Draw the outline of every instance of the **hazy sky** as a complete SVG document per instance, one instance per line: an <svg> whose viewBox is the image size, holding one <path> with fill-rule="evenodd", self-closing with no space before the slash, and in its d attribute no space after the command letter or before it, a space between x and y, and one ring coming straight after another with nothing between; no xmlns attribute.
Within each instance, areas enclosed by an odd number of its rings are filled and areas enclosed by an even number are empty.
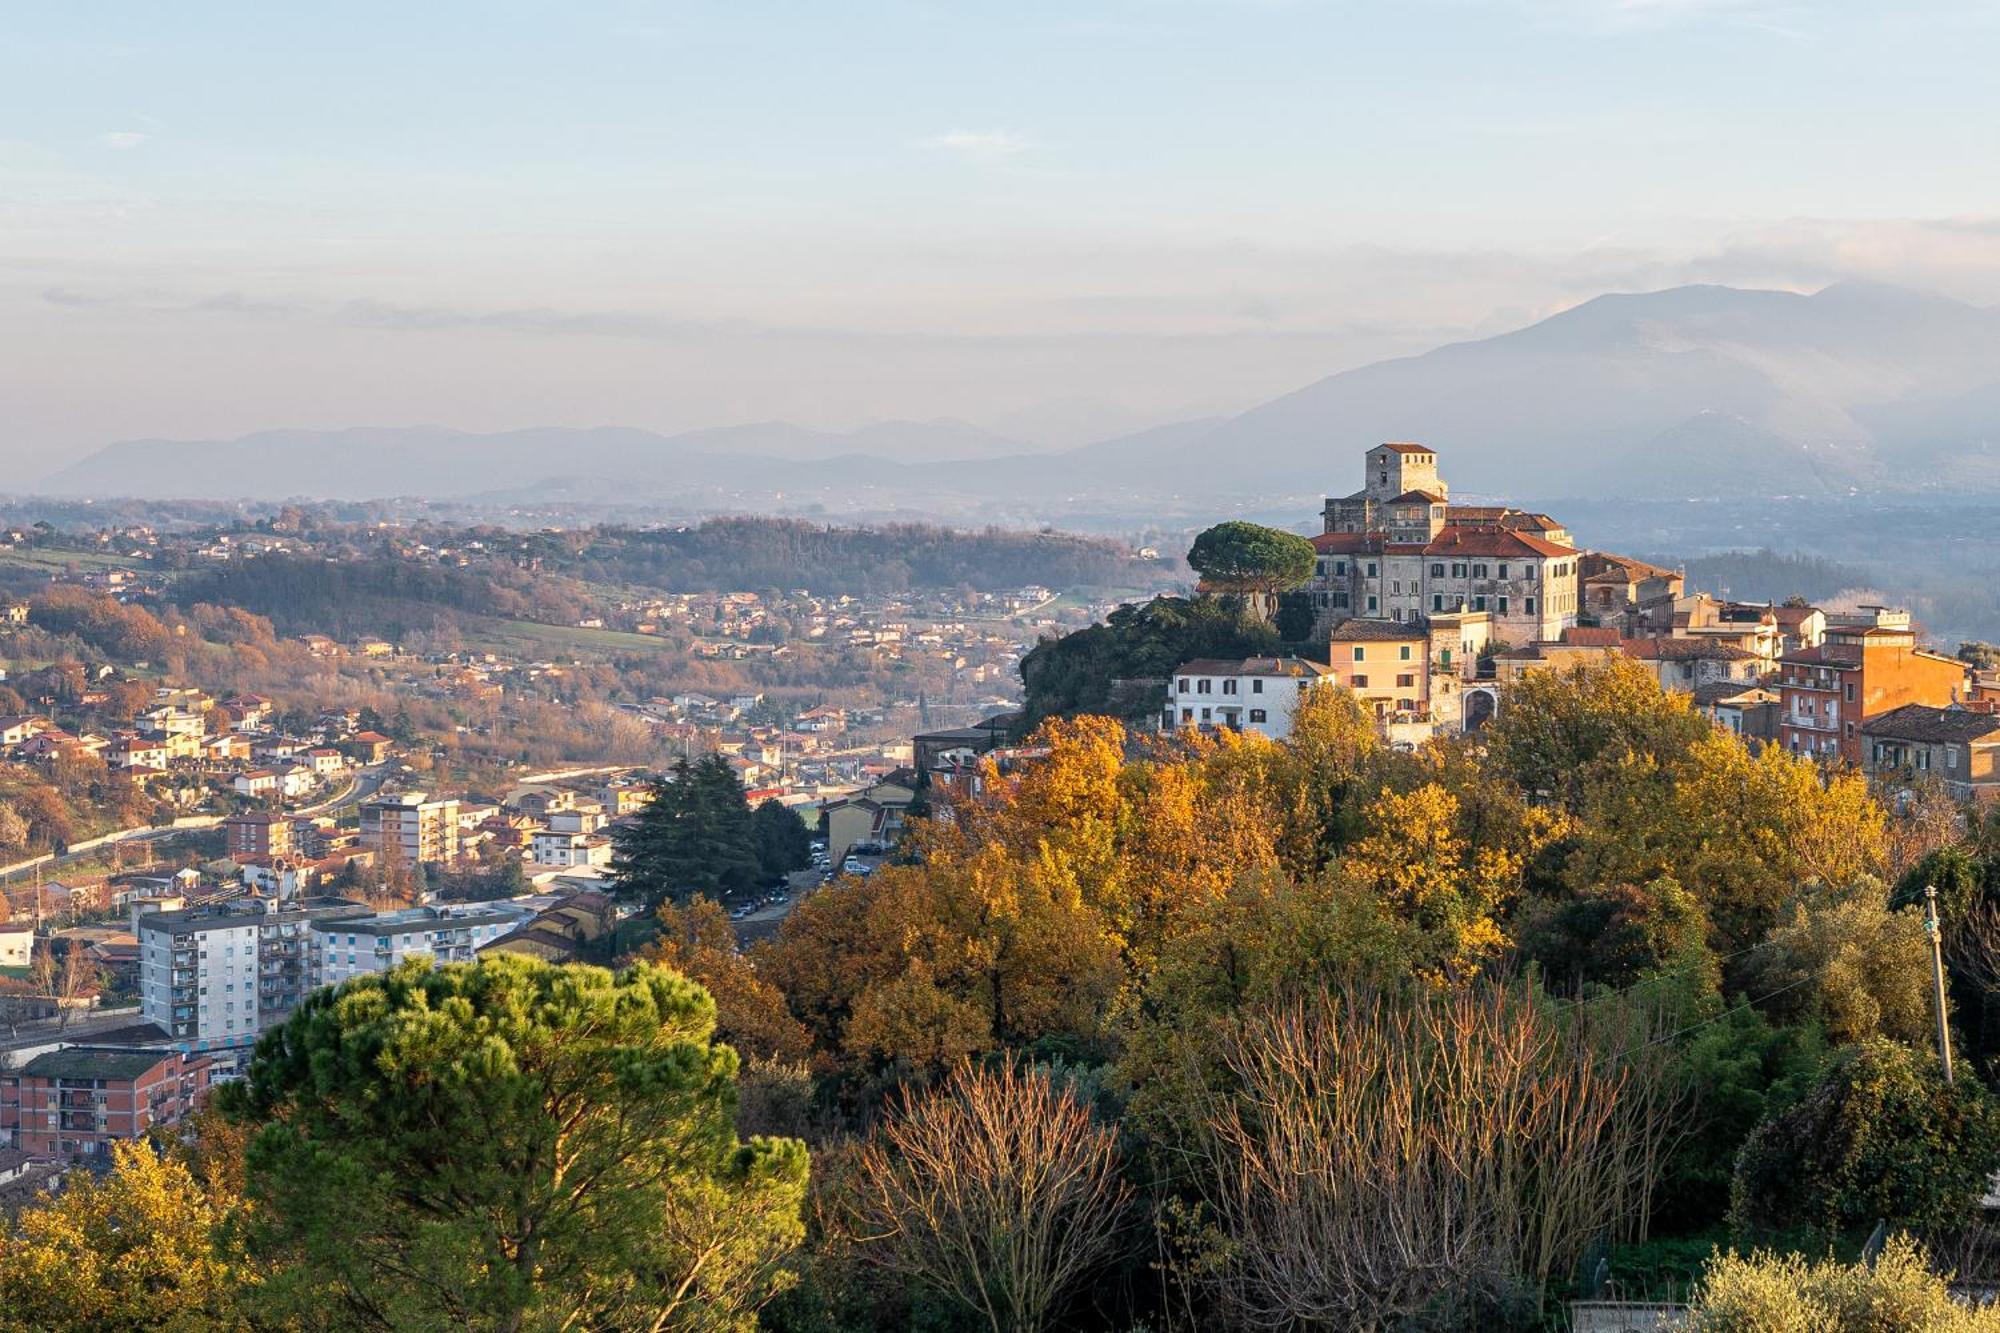
<svg viewBox="0 0 2000 1333"><path fill-rule="evenodd" d="M667 430L778 417L835 429L878 418L953 416L1056 444L1193 414L1234 410L1357 362L1514 326L1598 292L1705 280L1811 288L1856 273L2000 304L2000 4L1768 4L1753 0L1394 0L1066 0L1062 3L593 3L589 0L289 4L76 0L0 9L0 460L20 479L116 437L231 435L268 427L436 422L474 429L615 422Z"/></svg>

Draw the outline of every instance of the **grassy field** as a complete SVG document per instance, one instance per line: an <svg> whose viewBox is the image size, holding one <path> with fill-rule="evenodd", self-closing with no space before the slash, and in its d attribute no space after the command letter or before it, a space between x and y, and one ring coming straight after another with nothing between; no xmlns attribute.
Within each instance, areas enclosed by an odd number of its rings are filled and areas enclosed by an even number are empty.
<svg viewBox="0 0 2000 1333"><path fill-rule="evenodd" d="M524 621L486 620L467 624L467 638L490 650L530 658L555 654L580 655L584 654L605 655L645 652L673 653L673 645L663 638L620 631L555 625Z"/></svg>
<svg viewBox="0 0 2000 1333"><path fill-rule="evenodd" d="M143 568L145 563L111 553L51 550L9 549L0 551L0 567L30 568L44 573L59 571L73 566L79 569Z"/></svg>

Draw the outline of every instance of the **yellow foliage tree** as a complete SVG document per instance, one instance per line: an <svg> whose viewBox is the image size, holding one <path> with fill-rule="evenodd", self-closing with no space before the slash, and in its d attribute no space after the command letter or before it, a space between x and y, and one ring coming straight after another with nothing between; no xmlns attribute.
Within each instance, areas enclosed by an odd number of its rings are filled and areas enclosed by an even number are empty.
<svg viewBox="0 0 2000 1333"><path fill-rule="evenodd" d="M139 1142L114 1145L114 1169L102 1179L72 1171L60 1193L22 1211L16 1233L0 1238L0 1328L52 1331L170 1330L175 1333L244 1327L234 1300L250 1276L237 1258L217 1242L222 1210L185 1167Z"/></svg>
<svg viewBox="0 0 2000 1333"><path fill-rule="evenodd" d="M1473 845L1458 831L1459 800L1440 784L1427 783L1404 795L1386 789L1365 811L1366 833L1343 857L1338 870L1348 881L1380 897L1395 914L1415 925L1422 941L1415 963L1418 973L1438 982L1468 980L1508 945L1497 918L1520 887L1520 857L1502 848Z"/></svg>

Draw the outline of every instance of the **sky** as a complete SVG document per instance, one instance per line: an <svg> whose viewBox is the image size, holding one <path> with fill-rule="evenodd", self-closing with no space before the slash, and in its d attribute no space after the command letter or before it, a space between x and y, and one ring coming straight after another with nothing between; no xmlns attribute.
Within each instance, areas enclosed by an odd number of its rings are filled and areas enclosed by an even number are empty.
<svg viewBox="0 0 2000 1333"><path fill-rule="evenodd" d="M615 424L671 431L777 418L831 431L885 419L958 418L1045 449L1246 407L1352 365L1517 327L1597 294L1705 281L1811 290L1842 277L1872 277L2000 305L2000 3L1768 3L1764 0L1149 0L986 3L348 0L326 5L77 0L0 9L0 468L24 481L115 439L229 437L261 429L433 423L471 430Z"/></svg>

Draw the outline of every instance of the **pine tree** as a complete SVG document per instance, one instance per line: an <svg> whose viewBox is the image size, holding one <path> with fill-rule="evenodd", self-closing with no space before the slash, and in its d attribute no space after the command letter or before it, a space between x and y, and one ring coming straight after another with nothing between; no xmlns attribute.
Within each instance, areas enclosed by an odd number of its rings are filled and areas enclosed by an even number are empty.
<svg viewBox="0 0 2000 1333"><path fill-rule="evenodd" d="M614 871L621 894L655 904L669 898L681 901L697 893L717 897L751 888L760 880L755 830L742 785L721 755L708 755L692 763L684 759L651 783L653 799L631 824L614 834Z"/></svg>

